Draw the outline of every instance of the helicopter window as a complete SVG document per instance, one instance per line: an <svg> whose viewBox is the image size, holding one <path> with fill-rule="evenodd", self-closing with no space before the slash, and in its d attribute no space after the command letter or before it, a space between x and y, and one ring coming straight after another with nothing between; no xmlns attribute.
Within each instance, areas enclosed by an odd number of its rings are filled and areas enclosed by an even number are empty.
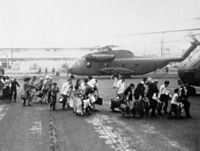
<svg viewBox="0 0 200 151"><path fill-rule="evenodd" d="M89 67L91 67L91 63L89 62L87 62L86 66Z"/></svg>

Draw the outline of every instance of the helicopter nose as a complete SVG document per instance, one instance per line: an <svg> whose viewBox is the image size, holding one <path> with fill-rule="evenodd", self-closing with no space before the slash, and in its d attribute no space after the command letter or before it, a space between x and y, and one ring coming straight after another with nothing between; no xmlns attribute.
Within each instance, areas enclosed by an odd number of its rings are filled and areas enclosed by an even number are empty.
<svg viewBox="0 0 200 151"><path fill-rule="evenodd" d="M72 67L71 67L67 69L67 73L72 73L73 71Z"/></svg>

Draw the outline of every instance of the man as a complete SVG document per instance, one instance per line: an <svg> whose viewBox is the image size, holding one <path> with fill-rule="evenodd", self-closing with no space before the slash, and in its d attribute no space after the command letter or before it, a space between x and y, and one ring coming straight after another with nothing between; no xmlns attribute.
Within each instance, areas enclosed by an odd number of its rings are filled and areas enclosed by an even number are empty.
<svg viewBox="0 0 200 151"><path fill-rule="evenodd" d="M179 79L178 83L180 86L179 90L180 94L180 100L183 104L184 105L185 117L187 118L191 118L190 111L190 103L188 99L187 90L185 84L181 81Z"/></svg>
<svg viewBox="0 0 200 151"><path fill-rule="evenodd" d="M123 114L125 114L130 115L130 111L133 109L134 105L134 101L133 97L134 91L134 85L132 82L126 89L124 92L124 99L125 99L124 103L126 107L122 110Z"/></svg>
<svg viewBox="0 0 200 151"><path fill-rule="evenodd" d="M171 100L171 106L168 116L169 119L173 118L172 117L172 113L173 113L175 118L178 118L178 105L180 104L179 101L179 89L175 89L174 92L174 93Z"/></svg>
<svg viewBox="0 0 200 151"><path fill-rule="evenodd" d="M69 97L70 97L73 87L72 83L72 79L70 79L72 78L68 79L68 81L64 83L63 84L61 91L61 95L63 96L63 99L61 103L62 103L62 109L65 110L65 106Z"/></svg>
<svg viewBox="0 0 200 151"><path fill-rule="evenodd" d="M14 96L14 102L16 102L17 94L17 87L21 87L20 86L16 78L14 78L11 82L11 101Z"/></svg>
<svg viewBox="0 0 200 151"><path fill-rule="evenodd" d="M150 84L149 85L147 95L146 95L149 100L150 107L149 105L148 112L151 108L152 109L151 114L152 117L156 117L155 111L156 111L157 102L157 98L159 91L159 90L157 86L158 82L159 81L155 80Z"/></svg>
<svg viewBox="0 0 200 151"><path fill-rule="evenodd" d="M125 80L120 74L119 76L119 80L117 81L116 88L116 92L117 96L121 99L123 99L123 97L125 89Z"/></svg>
<svg viewBox="0 0 200 151"><path fill-rule="evenodd" d="M170 98L169 94L170 90L169 92L168 87L170 82L169 81L165 81L163 85L160 86L159 93L158 97L161 102L160 103L160 107L158 109L158 114L160 114L161 116L162 112L161 113L162 107L164 112L166 115L168 112L167 113L168 104L169 96ZM164 102L164 107L163 105Z"/></svg>

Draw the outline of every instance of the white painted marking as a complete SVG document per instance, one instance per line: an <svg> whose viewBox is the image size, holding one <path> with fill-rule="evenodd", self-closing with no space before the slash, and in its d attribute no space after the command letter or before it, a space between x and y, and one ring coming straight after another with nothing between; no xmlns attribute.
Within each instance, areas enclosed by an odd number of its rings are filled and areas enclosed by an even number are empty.
<svg viewBox="0 0 200 151"><path fill-rule="evenodd" d="M178 143L177 141L170 139L166 136L157 130L153 125L149 124L138 124L132 127L121 121L114 118L112 118L106 115L102 115L98 114L88 119L86 119L86 121L94 126L95 132L99 133L99 138L104 139L106 144L107 144L113 149L116 151L125 151L142 150L146 150L151 151L149 150L154 150L153 146L150 146L147 142L150 137L153 141L160 143L163 146L163 148L167 148L184 151L188 151L190 150L186 148ZM132 136L130 137L125 136L125 134L130 133L131 131Z"/></svg>
<svg viewBox="0 0 200 151"><path fill-rule="evenodd" d="M97 132L99 134L99 138L104 139L106 144L110 146L113 150L118 151L135 151L135 149L132 149L131 144L131 139L130 137L126 137L124 131L119 128L114 128L116 127L111 126L111 122L113 125L114 120L108 116L106 115L97 115L92 118L88 119L86 119L86 121L94 126L95 132Z"/></svg>
<svg viewBox="0 0 200 151"><path fill-rule="evenodd" d="M0 120L1 120L5 117L6 113L5 111L9 110L8 109L5 105L0 105Z"/></svg>
<svg viewBox="0 0 200 151"><path fill-rule="evenodd" d="M35 121L33 125L29 130L30 130L32 134L41 136L42 130L42 126L41 121Z"/></svg>

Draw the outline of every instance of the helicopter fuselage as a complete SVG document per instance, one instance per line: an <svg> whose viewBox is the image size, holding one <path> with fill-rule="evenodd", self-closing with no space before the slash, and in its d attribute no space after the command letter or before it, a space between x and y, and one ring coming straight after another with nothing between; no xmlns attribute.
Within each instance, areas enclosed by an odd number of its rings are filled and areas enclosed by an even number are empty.
<svg viewBox="0 0 200 151"><path fill-rule="evenodd" d="M191 55L180 64L178 71L179 76L181 80L191 85L196 86L200 86L200 50L198 49L197 49L191 53Z"/></svg>
<svg viewBox="0 0 200 151"><path fill-rule="evenodd" d="M71 70L72 73L76 75L110 75L115 71L116 71L121 74L126 75L139 75L148 73L154 71L159 68L161 68L168 64L170 62L169 59L148 58L116 58L112 61L103 61L99 62L93 61L88 61L82 57L74 62L73 67Z"/></svg>

